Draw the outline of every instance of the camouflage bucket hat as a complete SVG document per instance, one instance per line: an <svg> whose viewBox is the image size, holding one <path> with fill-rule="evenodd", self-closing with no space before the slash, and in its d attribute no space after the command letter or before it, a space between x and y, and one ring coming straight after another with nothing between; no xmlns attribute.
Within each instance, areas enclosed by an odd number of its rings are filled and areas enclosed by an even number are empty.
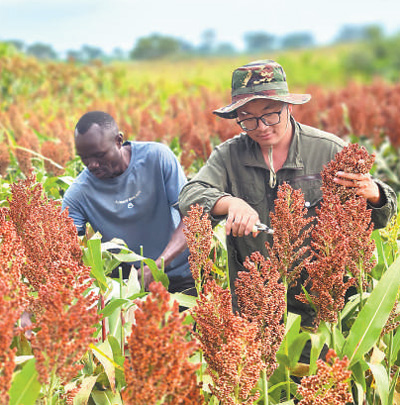
<svg viewBox="0 0 400 405"><path fill-rule="evenodd" d="M292 104L302 104L308 102L312 97L308 94L295 94L289 93L289 91L286 79L286 75L281 65L272 60L263 60L250 63L238 68L233 72L232 79L232 103L213 112L223 118L233 119L237 117L236 109L255 99L267 99L276 100Z"/></svg>

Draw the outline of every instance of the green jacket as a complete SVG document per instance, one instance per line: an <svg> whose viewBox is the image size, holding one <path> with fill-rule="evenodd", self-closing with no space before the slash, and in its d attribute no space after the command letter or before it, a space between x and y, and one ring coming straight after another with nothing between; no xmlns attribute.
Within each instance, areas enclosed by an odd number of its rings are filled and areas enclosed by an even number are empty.
<svg viewBox="0 0 400 405"><path fill-rule="evenodd" d="M272 189L269 184L270 171L265 162L259 145L244 133L233 138L216 147L207 162L193 179L184 186L179 197L179 203L182 214L186 215L191 205L197 203L204 207L205 212L209 213L218 199L225 195L230 195L241 198L251 205L258 212L261 223L270 224L269 214L274 207L278 186L284 182L288 183L295 189L302 189L309 215L316 215L315 210L322 198L321 186L322 182L320 172L346 144L343 140L336 136L305 125L297 123L293 120L295 131L286 162L276 174L276 186ZM233 283L237 276L238 271L244 270L242 263L253 251L259 251L267 257L265 245L267 239L272 245L272 236L261 232L257 237L249 236L239 237L227 236L228 261L234 309L237 309ZM396 211L396 195L390 187L376 179L385 199L384 205L378 208L372 206L372 219L376 228L384 227ZM300 285L288 293L288 310L302 315L303 325L311 325L313 318L313 311L309 306L294 299L294 295L300 292ZM225 217L214 217L210 215L214 224ZM303 274L301 282L307 276Z"/></svg>

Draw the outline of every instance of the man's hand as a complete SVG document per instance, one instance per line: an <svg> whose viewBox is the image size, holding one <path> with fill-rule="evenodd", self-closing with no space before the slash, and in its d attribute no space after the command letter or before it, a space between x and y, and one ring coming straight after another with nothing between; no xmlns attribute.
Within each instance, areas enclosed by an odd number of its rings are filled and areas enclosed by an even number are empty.
<svg viewBox="0 0 400 405"><path fill-rule="evenodd" d="M149 291L149 286L152 281L154 281L151 270L150 269L148 266L144 266L143 270L144 278L144 287L145 291ZM141 278L142 272L140 268L138 270L137 268L138 274L138 279L141 286L142 286L142 282Z"/></svg>
<svg viewBox="0 0 400 405"><path fill-rule="evenodd" d="M356 188L356 194L365 198L373 205L378 205L380 202L380 190L378 185L373 180L370 174L365 174L349 173L338 171L333 181L343 186Z"/></svg>
<svg viewBox="0 0 400 405"><path fill-rule="evenodd" d="M242 199L230 196L225 196L218 200L213 209L213 213L220 215L227 214L226 229L227 236L231 233L234 237L248 235L253 232L254 225L260 222L258 213L247 203Z"/></svg>

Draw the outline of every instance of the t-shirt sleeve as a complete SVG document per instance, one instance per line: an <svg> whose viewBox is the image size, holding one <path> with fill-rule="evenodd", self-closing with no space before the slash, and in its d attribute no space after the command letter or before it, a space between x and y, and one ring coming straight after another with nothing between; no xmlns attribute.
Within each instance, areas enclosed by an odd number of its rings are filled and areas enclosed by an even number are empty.
<svg viewBox="0 0 400 405"><path fill-rule="evenodd" d="M159 154L160 164L164 181L164 185L167 196L168 201L170 206L178 209L178 200L179 194L182 188L187 181L186 177L182 168L178 160L171 150L167 146L160 144Z"/></svg>
<svg viewBox="0 0 400 405"><path fill-rule="evenodd" d="M72 197L68 190L63 199L62 204L62 210L68 208L68 216L73 219L75 225L77 229L78 234L81 235L85 233L87 221L79 205L77 198Z"/></svg>

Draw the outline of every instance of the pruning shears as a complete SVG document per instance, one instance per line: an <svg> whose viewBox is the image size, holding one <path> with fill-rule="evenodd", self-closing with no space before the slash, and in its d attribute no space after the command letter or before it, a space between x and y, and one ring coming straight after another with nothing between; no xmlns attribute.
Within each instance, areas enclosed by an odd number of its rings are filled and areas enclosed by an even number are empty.
<svg viewBox="0 0 400 405"><path fill-rule="evenodd" d="M266 232L268 234L273 234L274 232L274 230L268 226L264 224L260 223L257 224L253 226L253 232Z"/></svg>

